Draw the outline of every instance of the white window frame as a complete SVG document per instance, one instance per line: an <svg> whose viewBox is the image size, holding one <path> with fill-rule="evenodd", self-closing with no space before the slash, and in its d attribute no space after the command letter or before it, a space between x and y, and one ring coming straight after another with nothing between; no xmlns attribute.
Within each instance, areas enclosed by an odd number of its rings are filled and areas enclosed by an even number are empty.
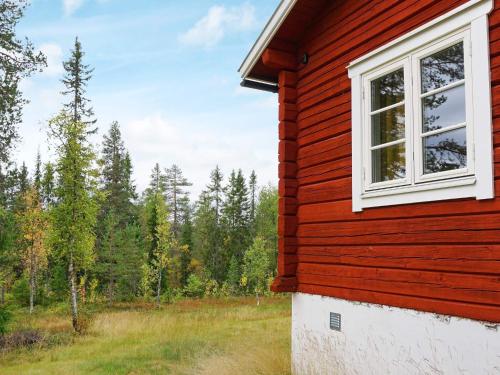
<svg viewBox="0 0 500 375"><path fill-rule="evenodd" d="M348 66L352 90L352 193L353 211L362 211L363 208L471 197L478 199L494 199L492 128L488 14L493 8L493 0L471 0L466 3L399 38L352 62ZM467 168L428 174L423 174L423 161L421 125L420 63L421 59L458 42L463 39L464 47L465 91L466 103ZM371 80L403 67L405 74L405 109L406 175L405 179L372 183L371 170L371 149L370 94L369 85ZM455 82L445 88L454 87ZM446 132L454 127L442 129Z"/></svg>

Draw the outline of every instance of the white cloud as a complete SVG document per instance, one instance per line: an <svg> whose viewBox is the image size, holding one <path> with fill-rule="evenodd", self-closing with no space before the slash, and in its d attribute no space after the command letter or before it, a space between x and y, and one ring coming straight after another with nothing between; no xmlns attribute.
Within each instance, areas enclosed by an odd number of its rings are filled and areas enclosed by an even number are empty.
<svg viewBox="0 0 500 375"><path fill-rule="evenodd" d="M201 46L207 48L213 47L223 39L227 32L242 31L250 29L256 24L255 13L255 8L249 4L246 3L238 7L227 8L223 6L215 5L210 8L207 15L201 19L190 29L186 32L180 35L179 39L181 43L196 46Z"/></svg>
<svg viewBox="0 0 500 375"><path fill-rule="evenodd" d="M47 43L41 45L39 49L47 58L47 66L42 73L49 76L56 76L60 75L63 71L62 59L63 57L63 51L61 47L57 44L53 43Z"/></svg>
<svg viewBox="0 0 500 375"><path fill-rule="evenodd" d="M85 0L63 0L63 2L64 12L66 16L70 16L71 15L83 5L84 1Z"/></svg>
<svg viewBox="0 0 500 375"><path fill-rule="evenodd" d="M188 179L195 184L190 191L195 199L208 182L210 172L218 163L227 177L232 169L241 169L248 176L252 169L256 169L261 185L271 182L276 183L277 165L274 145L277 141L277 136L269 136L269 130L261 131L251 128L247 131L235 130L225 127L207 126L209 119L189 119L171 120L160 114L156 114L122 124L122 132L126 146L130 151L133 159L136 182L139 190L143 190L148 184L151 170L156 162L163 168L168 167L174 163L180 166Z"/></svg>

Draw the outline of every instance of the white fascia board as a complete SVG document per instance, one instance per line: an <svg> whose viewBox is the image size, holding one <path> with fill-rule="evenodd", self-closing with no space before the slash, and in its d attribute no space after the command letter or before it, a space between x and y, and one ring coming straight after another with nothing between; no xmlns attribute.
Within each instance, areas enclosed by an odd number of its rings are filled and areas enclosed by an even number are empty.
<svg viewBox="0 0 500 375"><path fill-rule="evenodd" d="M244 80L247 78L255 65L258 61L265 50L295 5L299 0L282 0L266 25L238 70Z"/></svg>

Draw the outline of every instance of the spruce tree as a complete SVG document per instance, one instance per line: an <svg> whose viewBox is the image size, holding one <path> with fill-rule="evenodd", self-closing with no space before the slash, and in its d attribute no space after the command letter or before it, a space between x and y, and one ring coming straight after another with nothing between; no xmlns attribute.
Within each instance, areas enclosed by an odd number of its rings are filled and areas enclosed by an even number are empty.
<svg viewBox="0 0 500 375"><path fill-rule="evenodd" d="M34 176L33 183L39 199L41 198L41 194L42 174L42 169L41 171L42 165L42 164L40 152L38 149L35 164L35 171Z"/></svg>
<svg viewBox="0 0 500 375"><path fill-rule="evenodd" d="M256 174L254 170L252 170L249 180L249 186L250 208L250 214L249 212L250 217L250 221L252 228L252 235L253 233L254 226L257 194L257 178Z"/></svg>
<svg viewBox="0 0 500 375"><path fill-rule="evenodd" d="M44 166L43 176L41 183L41 190L42 200L46 208L52 207L55 203L55 171L54 166L51 162L47 162Z"/></svg>
<svg viewBox="0 0 500 375"><path fill-rule="evenodd" d="M29 3L29 0L0 0L0 50L4 52L0 53L0 174L9 164L11 151L18 137L17 125L21 123L23 106L28 102L23 98L20 88L21 80L28 77L33 73L46 65L46 57L40 52L36 52L34 46L28 39L21 40L16 37L16 26L22 18Z"/></svg>
<svg viewBox="0 0 500 375"><path fill-rule="evenodd" d="M93 69L83 63L84 53L80 41L75 37L74 49L71 52L71 57L66 61L62 63L65 70L65 75L62 81L66 88L61 94L69 98L69 101L64 105L64 109L72 119L73 122L81 122L86 125L92 125L96 123L93 110L90 104L90 100L85 97L88 83L92 77ZM89 127L85 130L90 133L97 131Z"/></svg>
<svg viewBox="0 0 500 375"><path fill-rule="evenodd" d="M240 265L242 262L244 253L250 242L250 222L248 192L244 177L240 169L237 173L233 170L230 176L229 183L226 189L226 193L223 212L223 220L226 239L225 243L225 247L228 257L235 256Z"/></svg>
<svg viewBox="0 0 500 375"><path fill-rule="evenodd" d="M210 193L206 191L201 193L196 205L194 220L194 227L193 236L194 248L193 255L202 260L205 267L211 277L220 283L225 281L229 259L222 246L223 239L217 225L216 211L214 208Z"/></svg>
<svg viewBox="0 0 500 375"><path fill-rule="evenodd" d="M180 230L180 203L183 198L187 197L189 193L184 189L192 185L183 175L182 170L175 164L165 170L166 192L167 203L170 209L172 221L172 230L175 238L178 238Z"/></svg>
<svg viewBox="0 0 500 375"><path fill-rule="evenodd" d="M121 135L121 131L117 122L113 122L108 133L104 137L102 152L102 165L103 165L101 177L102 181L102 189L106 196L102 209L104 216L111 210L114 210L115 215L119 215L119 223L124 224L132 220L133 200L136 196L135 189L131 180L132 174L132 166L130 158L125 148Z"/></svg>
<svg viewBox="0 0 500 375"><path fill-rule="evenodd" d="M260 193L256 209L255 226L255 236L261 238L265 243L266 248L268 249L271 255L270 259L271 263L272 271L275 272L277 265L278 241L277 229L278 223L278 192L276 187L269 185L263 188Z"/></svg>
<svg viewBox="0 0 500 375"><path fill-rule="evenodd" d="M123 237L127 235L126 230L129 224L134 224L133 201L135 194L131 180L132 168L131 162L122 139L118 122L113 122L108 133L104 137L102 152L101 190L105 198L100 211L99 222L103 223L98 229L98 251L99 273L102 284L107 284L108 303L112 303L117 294L116 289L122 282L122 278L126 275L134 275L138 270L136 264L124 261L128 255L123 252L130 250L135 251L135 246L124 246ZM128 264L135 269L127 269ZM135 244L132 238L132 242L131 245Z"/></svg>
<svg viewBox="0 0 500 375"><path fill-rule="evenodd" d="M211 172L210 178L210 182L207 188L215 209L216 221L218 225L220 220L223 205L224 193L223 181L224 177L218 165L217 165L215 169Z"/></svg>

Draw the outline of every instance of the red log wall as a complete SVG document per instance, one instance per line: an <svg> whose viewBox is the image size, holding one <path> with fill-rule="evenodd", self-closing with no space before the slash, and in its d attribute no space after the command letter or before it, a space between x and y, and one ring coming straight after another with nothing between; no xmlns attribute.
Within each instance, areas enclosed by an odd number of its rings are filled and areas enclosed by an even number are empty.
<svg viewBox="0 0 500 375"><path fill-rule="evenodd" d="M296 291L409 308L496 322L500 322L500 0L496 1L494 10L490 16L490 36L494 126L496 199L485 201L471 199L366 209L360 213L352 213L351 190L351 104L350 83L346 67L349 62L398 37L465 2L464 0L350 0L330 2L305 34L298 48L298 57L305 51L310 55L310 62L293 72L280 72L280 237L279 276L273 286L274 291Z"/></svg>

